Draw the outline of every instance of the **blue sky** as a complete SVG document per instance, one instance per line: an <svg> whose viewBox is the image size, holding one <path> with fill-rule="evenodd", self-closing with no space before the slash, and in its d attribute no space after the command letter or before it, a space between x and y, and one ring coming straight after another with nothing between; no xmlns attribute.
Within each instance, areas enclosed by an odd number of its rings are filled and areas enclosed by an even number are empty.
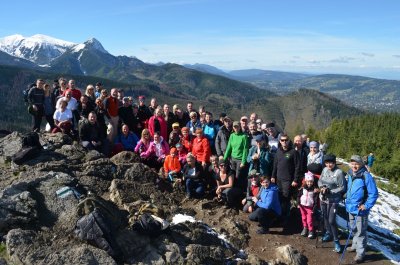
<svg viewBox="0 0 400 265"><path fill-rule="evenodd" d="M0 18L0 37L16 34L27 36L42 34L73 42L80 43L92 37L97 38L109 52L115 55L123 55L134 56L146 62L204 63L226 70L245 69L253 68L317 73L321 72L359 74L400 79L400 1L376 0L336 0L332 1L316 0L309 1L291 0L236 0L164 0L62 1L46 1L9 1L1 3Z"/></svg>

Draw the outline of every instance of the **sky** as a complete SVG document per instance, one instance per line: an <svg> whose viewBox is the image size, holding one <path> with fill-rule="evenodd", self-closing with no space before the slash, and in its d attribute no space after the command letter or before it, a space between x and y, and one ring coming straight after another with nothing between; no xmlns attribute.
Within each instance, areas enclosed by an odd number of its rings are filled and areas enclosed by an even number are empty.
<svg viewBox="0 0 400 265"><path fill-rule="evenodd" d="M71 42L81 43L93 37L99 40L107 51L114 55L134 56L147 63L168 62L183 64L208 64L224 70L257 69L312 73L333 73L356 74L383 78L400 79L400 1L396 0L301 0L145 0L47 1L21 1L2 1L0 12L0 38L15 34L30 36L37 34L43 34Z"/></svg>

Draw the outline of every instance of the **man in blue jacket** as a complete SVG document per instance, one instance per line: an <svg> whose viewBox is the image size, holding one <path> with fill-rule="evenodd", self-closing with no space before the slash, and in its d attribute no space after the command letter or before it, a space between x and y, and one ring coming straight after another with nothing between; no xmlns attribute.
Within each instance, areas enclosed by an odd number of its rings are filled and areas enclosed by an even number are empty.
<svg viewBox="0 0 400 265"><path fill-rule="evenodd" d="M260 181L261 187L258 196L253 197L252 199L257 209L248 216L251 221L258 221L261 227L257 232L259 234L266 234L269 232L269 228L273 220L277 217L281 215L281 206L279 200L279 195L278 186L270 181L267 177L261 177Z"/></svg>
<svg viewBox="0 0 400 265"><path fill-rule="evenodd" d="M356 255L354 259L355 263L362 263L364 259L367 242L367 237L368 217L370 209L374 206L378 197L378 192L376 184L372 176L368 171L360 155L353 155L351 158L350 169L348 173L348 183L346 199L346 210L349 214L350 224L352 225L356 221L352 245L348 251L352 252L356 251Z"/></svg>

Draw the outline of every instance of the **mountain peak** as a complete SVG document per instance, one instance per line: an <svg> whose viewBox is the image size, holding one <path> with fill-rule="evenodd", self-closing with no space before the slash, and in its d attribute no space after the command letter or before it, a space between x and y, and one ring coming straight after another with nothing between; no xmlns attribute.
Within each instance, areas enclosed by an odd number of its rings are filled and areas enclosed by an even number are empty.
<svg viewBox="0 0 400 265"><path fill-rule="evenodd" d="M99 51L104 53L108 53L104 48L100 42L101 41L99 41L95 38L91 38L85 42L84 43L86 47L90 47L95 49Z"/></svg>

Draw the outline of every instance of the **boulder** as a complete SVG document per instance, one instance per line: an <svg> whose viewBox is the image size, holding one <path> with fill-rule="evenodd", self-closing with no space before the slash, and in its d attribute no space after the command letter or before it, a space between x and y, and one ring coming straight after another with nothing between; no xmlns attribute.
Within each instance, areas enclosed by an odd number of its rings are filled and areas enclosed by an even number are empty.
<svg viewBox="0 0 400 265"><path fill-rule="evenodd" d="M190 264L223 264L226 257L224 251L224 249L220 246L207 246L196 244L191 244L186 247L187 257L185 258L193 263Z"/></svg>
<svg viewBox="0 0 400 265"><path fill-rule="evenodd" d="M124 179L133 181L141 183L154 183L158 176L157 172L145 165L141 163L133 163L129 169L125 172Z"/></svg>
<svg viewBox="0 0 400 265"><path fill-rule="evenodd" d="M65 134L61 133L42 133L44 134L40 134L40 141L44 149L47 150L53 151L60 148L65 145L71 145L73 142L72 138Z"/></svg>
<svg viewBox="0 0 400 265"><path fill-rule="evenodd" d="M130 165L134 163L140 162L140 158L136 153L129 151L123 151L113 156L110 160L116 165Z"/></svg>
<svg viewBox="0 0 400 265"><path fill-rule="evenodd" d="M276 265L280 264L295 265L306 265L307 263L307 258L300 253L290 245L287 245L276 248L275 252L276 258L274 261L271 261L271 264L276 264Z"/></svg>
<svg viewBox="0 0 400 265"><path fill-rule="evenodd" d="M19 132L14 132L0 139L0 163L3 163L10 162L12 156L21 150L22 146L22 136Z"/></svg>
<svg viewBox="0 0 400 265"><path fill-rule="evenodd" d="M28 191L28 183L22 182L8 187L0 193L0 231L6 231L12 228L25 227L29 224L33 224L37 220L38 216L37 209L37 205L36 201L32 198L32 194Z"/></svg>

